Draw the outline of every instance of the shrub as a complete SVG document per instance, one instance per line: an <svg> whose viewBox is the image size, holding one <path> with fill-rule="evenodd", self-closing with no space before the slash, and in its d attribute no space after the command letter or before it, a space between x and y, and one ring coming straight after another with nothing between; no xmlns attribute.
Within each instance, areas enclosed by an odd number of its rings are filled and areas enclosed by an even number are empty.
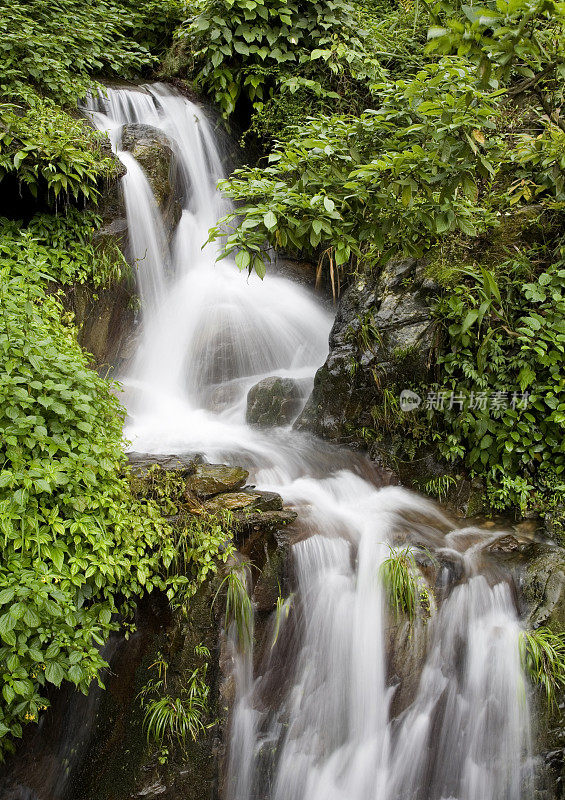
<svg viewBox="0 0 565 800"><path fill-rule="evenodd" d="M314 96L335 102L344 97L348 103L347 93L352 83L366 79L370 61L364 59L365 52L354 9L346 0L291 0L207 0L195 15L182 26L178 35L187 41L192 52L198 81L212 96L226 118L231 115L240 96L244 95L256 111L261 111L268 100L276 93L306 90Z"/></svg>
<svg viewBox="0 0 565 800"><path fill-rule="evenodd" d="M440 449L449 460L463 459L473 475L486 476L491 503L500 509L516 506L523 511L545 502L533 492L536 488L544 495L543 487L554 475L561 476L565 468L565 448L563 440L563 425L565 421L565 395L562 372L565 349L565 263L561 255L555 263L543 247L507 262L495 273L484 267L479 270L466 270L467 282L454 290L439 303L437 313L448 330L448 345L440 360L443 382L435 388L449 395L466 398L462 408L456 403L453 409L445 408L443 419L449 433Z"/></svg>
<svg viewBox="0 0 565 800"><path fill-rule="evenodd" d="M237 266L264 274L268 246L319 255L327 251L338 267L370 246L378 250L381 259L401 251L417 255L440 235L458 229L471 236L485 223L486 213L477 202L479 180L488 178L495 172L492 156L496 154L497 143L486 138L494 126L496 97L478 90L465 64L453 59L426 66L410 81L391 82L378 86L380 106L357 117L330 117L309 120L295 130L293 136L272 153L268 167L237 169L221 188L237 202L238 208L210 232L212 240L228 234L224 255L235 253Z"/></svg>

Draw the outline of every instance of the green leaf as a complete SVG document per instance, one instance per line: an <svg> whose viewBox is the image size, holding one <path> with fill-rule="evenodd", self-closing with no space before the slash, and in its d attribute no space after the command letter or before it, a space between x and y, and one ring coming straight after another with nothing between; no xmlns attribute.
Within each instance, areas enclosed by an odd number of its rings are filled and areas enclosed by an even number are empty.
<svg viewBox="0 0 565 800"><path fill-rule="evenodd" d="M469 329L475 322L478 318L479 312L477 309L471 309L466 315L461 327L461 334L466 333Z"/></svg>
<svg viewBox="0 0 565 800"><path fill-rule="evenodd" d="M49 661L46 665L45 672L45 676L47 680L57 686L59 686L64 678L65 674L63 669L59 663L55 661Z"/></svg>
<svg viewBox="0 0 565 800"><path fill-rule="evenodd" d="M8 684L4 684L2 690L2 694L7 704L9 704L13 701L15 697L15 693L12 687Z"/></svg>
<svg viewBox="0 0 565 800"><path fill-rule="evenodd" d="M267 229L270 230L274 229L277 225L277 218L273 211L269 211L263 216L263 221Z"/></svg>
<svg viewBox="0 0 565 800"><path fill-rule="evenodd" d="M235 261L237 268L242 271L248 269L250 262L250 255L249 251L245 250L241 250L236 254Z"/></svg>

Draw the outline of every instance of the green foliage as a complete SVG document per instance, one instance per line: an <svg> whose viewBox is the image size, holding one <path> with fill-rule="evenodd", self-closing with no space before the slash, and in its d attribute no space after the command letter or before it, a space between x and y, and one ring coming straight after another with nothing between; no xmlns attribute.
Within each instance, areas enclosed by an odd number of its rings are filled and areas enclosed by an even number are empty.
<svg viewBox="0 0 565 800"><path fill-rule="evenodd" d="M181 595L174 585L166 593L175 606L187 601L195 592L198 586L217 572L219 565L226 562L233 553L234 549L228 534L231 524L229 511L217 515L195 516L184 517L181 524L173 526L174 557L169 567L170 576L183 575L190 579Z"/></svg>
<svg viewBox="0 0 565 800"><path fill-rule="evenodd" d="M92 242L93 233L100 227L102 219L94 213L86 211L80 213L71 207L66 213L58 216L43 214L36 215L24 229L21 222L13 222L0 217L0 257L7 262L27 262L35 280L41 279L63 285L90 282L96 287L105 286L127 275L129 268L117 245L108 244L104 247L95 247Z"/></svg>
<svg viewBox="0 0 565 800"><path fill-rule="evenodd" d="M447 498L450 490L457 485L457 481L455 477L445 474L430 479L424 483L423 490L427 494L437 498L440 502L444 502Z"/></svg>
<svg viewBox="0 0 565 800"><path fill-rule="evenodd" d="M225 585L226 589L225 624L226 631L233 622L237 636L238 644L242 651L247 650L251 644L253 632L253 609L247 586L247 580L245 565L238 565L230 570L220 585L215 597L214 602Z"/></svg>
<svg viewBox="0 0 565 800"><path fill-rule="evenodd" d="M563 634L556 634L546 627L541 627L531 631L522 631L520 635L520 650L523 667L525 671L531 679L542 691L550 708L557 709L560 696L565 688L565 639Z"/></svg>
<svg viewBox="0 0 565 800"><path fill-rule="evenodd" d="M477 399L473 408L471 402L445 410L445 423L450 433L440 448L444 456L453 460L463 457L472 474L486 476L491 502L496 509L517 506L523 510L539 501L531 492L546 482L550 474L561 475L565 468L563 425L565 421L565 385L562 370L565 353L565 253L561 250L556 261L544 261L545 250L530 252L530 258L515 259L501 266L497 275L485 268L465 271L467 281L439 303L437 313L448 328L449 349L440 359L444 380L438 390Z"/></svg>
<svg viewBox="0 0 565 800"><path fill-rule="evenodd" d="M28 93L25 106L13 103L0 105L0 182L5 175L15 174L20 182L26 186L35 198L43 188L54 199L61 195L77 199L81 196L88 198L97 196L99 182L112 176L116 170L115 161L102 151L103 136L89 128L83 120L74 118L60 108L53 101Z"/></svg>
<svg viewBox="0 0 565 800"><path fill-rule="evenodd" d="M151 51L162 52L173 27L180 19L183 3L179 0L30 0L24 2L0 0L0 178L12 174L36 197L46 195L49 201L96 197L100 183L116 172L115 161L102 146L105 137L92 130L70 111L94 84L94 76L131 78L152 67L156 60Z"/></svg>
<svg viewBox="0 0 565 800"><path fill-rule="evenodd" d="M231 115L240 96L244 95L256 111L261 111L266 101L276 93L305 90L321 100L340 101L353 82L365 80L370 65L366 57L354 10L347 0L291 0L207 0L180 30L179 35L188 41L197 71L197 80L212 96L226 118Z"/></svg>
<svg viewBox="0 0 565 800"><path fill-rule="evenodd" d="M309 120L295 132L295 136L273 151L268 167L238 170L221 186L238 204L237 212L228 216L210 233L213 240L228 232L224 255L236 254L236 265L264 276L268 245L309 254L319 254L331 248L336 266L344 265L371 245L384 258L399 251L420 255L424 247L446 232L459 229L469 236L485 225L486 213L478 204L479 180L488 179L495 172L491 151L497 144L485 137L494 127L496 95L488 95L476 88L467 66L452 59L426 66L412 81L390 82L379 86L380 108L366 111L359 118L335 117Z"/></svg>
<svg viewBox="0 0 565 800"><path fill-rule="evenodd" d="M280 631L281 623L285 621L288 618L291 608L293 596L292 594L286 599L279 594L277 598L275 613L275 620L272 643L271 644L271 649L273 649L277 642Z"/></svg>
<svg viewBox="0 0 565 800"><path fill-rule="evenodd" d="M0 753L10 746L10 738L21 736L23 722L35 720L47 703L43 693L46 684L60 685L65 679L85 693L105 665L98 648L126 619L140 596L155 589L165 590L172 601L184 602L215 569L214 559L225 560L229 552L219 525L198 521L180 532L171 530L153 499L133 498L124 465L122 434L123 413L110 386L87 366L87 359L78 346L73 329L63 324L63 311L56 296L46 293L41 283L60 270L70 279L83 273L86 242L77 243L78 263L59 265L51 248L38 242L41 235L49 242L52 218L39 218L31 232L23 232L19 243L13 229L0 240L0 534L2 557L0 564L0 659L3 685L0 709ZM72 229L81 223L72 216L61 220ZM62 253L72 262L72 251Z"/></svg>
<svg viewBox="0 0 565 800"><path fill-rule="evenodd" d="M47 703L39 694L47 682L58 686L65 678L85 692L104 664L97 647L117 625L115 613L126 609L133 597L164 583L154 545L167 549L161 540L165 533L158 514L137 508L127 493L127 484L116 475L121 462L121 411L107 384L89 369L71 331L60 322L61 310L56 299L43 293L27 263L18 263L18 274L10 270L11 262L0 260L0 427L4 435L0 447L0 535L2 539L2 561L0 567L0 660L7 668L3 675L3 704L0 710L2 745L8 734L20 736L22 719L37 719L39 708Z"/></svg>
<svg viewBox="0 0 565 800"><path fill-rule="evenodd" d="M64 105L74 105L78 96L84 95L91 85L93 75L132 78L156 63L150 50L162 50L167 31L179 20L184 5L177 0L41 0L0 0L0 81L4 97L28 100L30 87Z"/></svg>
<svg viewBox="0 0 565 800"><path fill-rule="evenodd" d="M427 52L444 54L454 52L461 56L465 56L477 65L482 82L496 87L501 83L508 83L515 75L525 78L525 87L529 87L541 80L547 82L552 78L565 77L565 53L563 35L565 31L565 10L562 4L549 0L497 0L484 6L467 5L442 1L435 6L437 24L430 28Z"/></svg>
<svg viewBox="0 0 565 800"><path fill-rule="evenodd" d="M505 193L505 198L513 206L521 202L543 202L548 207L561 208L565 198L565 131L550 123L544 125L542 132L535 135L521 133L508 155L509 164L512 181Z"/></svg>
<svg viewBox="0 0 565 800"><path fill-rule="evenodd" d="M209 687L206 681L207 673L207 663L194 669L176 681L180 686L176 697L168 693L167 678L168 664L160 657L151 667L158 669L158 678L149 680L140 693L142 707L145 711L143 724L146 731L148 741L152 741L160 748L162 753L168 754L168 747L176 742L184 750L189 736L194 740L206 730L205 718L209 710L208 699ZM195 649L196 655L209 657L210 653L205 647L199 646Z"/></svg>
<svg viewBox="0 0 565 800"><path fill-rule="evenodd" d="M419 599L418 587L414 574L417 570L413 554L408 547L398 551L390 547L390 555L382 562L379 572L386 594L389 605L396 615L405 615L411 623L416 616Z"/></svg>
<svg viewBox="0 0 565 800"><path fill-rule="evenodd" d="M396 78L410 76L422 66L422 51L429 25L430 17L427 5L419 0L406 0L401 3L378 0L366 0L356 3L362 27L367 30L367 47L384 72Z"/></svg>

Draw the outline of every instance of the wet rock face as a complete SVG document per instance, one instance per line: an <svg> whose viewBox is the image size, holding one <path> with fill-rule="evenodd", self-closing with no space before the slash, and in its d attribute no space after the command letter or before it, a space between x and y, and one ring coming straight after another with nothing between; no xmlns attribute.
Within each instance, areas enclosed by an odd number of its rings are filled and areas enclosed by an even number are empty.
<svg viewBox="0 0 565 800"><path fill-rule="evenodd" d="M291 379L274 376L263 379L250 390L247 397L247 409L246 418L248 423L260 427L272 427L290 424L300 409L302 400L298 382Z"/></svg>
<svg viewBox="0 0 565 800"><path fill-rule="evenodd" d="M122 134L122 145L123 149L131 152L143 169L145 173L163 217L165 230L170 237L180 218L182 207L175 192L174 181L174 160L172 148L168 139L161 131L148 125L136 123L132 123L124 126Z"/></svg>
<svg viewBox="0 0 565 800"><path fill-rule="evenodd" d="M565 548L550 549L536 558L528 565L524 581L523 592L530 609L527 626L531 628L536 628L542 625L548 625L557 633L565 631Z"/></svg>
<svg viewBox="0 0 565 800"><path fill-rule="evenodd" d="M197 466L193 474L186 479L187 490L200 498L207 499L223 493L234 492L244 486L248 476L248 471L242 468L223 465L202 464Z"/></svg>
<svg viewBox="0 0 565 800"><path fill-rule="evenodd" d="M526 568L521 588L521 599L526 607L525 627L530 630L547 625L554 633L563 634L565 630L565 548L550 546L546 550L530 561ZM536 728L537 744L545 765L545 788L540 794L540 800L562 800L565 795L565 727L562 711L565 699L562 694L559 700L560 711L545 707L542 699L538 708L539 718Z"/></svg>
<svg viewBox="0 0 565 800"><path fill-rule="evenodd" d="M404 384L427 376L436 325L431 315L430 302L436 286L425 277L422 263L413 259L389 262L378 281L361 279L345 293L340 302L335 322L330 335L330 352L326 362L316 374L313 392L295 425L298 429L309 430L324 438L344 442L352 442L352 431L373 425L371 408L383 402L384 390L393 385L397 391Z"/></svg>

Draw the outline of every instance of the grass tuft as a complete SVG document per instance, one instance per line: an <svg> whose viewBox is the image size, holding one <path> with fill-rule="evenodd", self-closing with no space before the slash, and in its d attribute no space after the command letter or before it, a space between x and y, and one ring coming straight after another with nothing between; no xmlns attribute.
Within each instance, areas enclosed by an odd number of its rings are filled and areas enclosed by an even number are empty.
<svg viewBox="0 0 565 800"><path fill-rule="evenodd" d="M245 569L245 565L239 565L230 571L222 581L214 598L214 603L223 586L226 586L225 626L227 630L233 622L236 629L238 644L242 651L247 650L251 643L253 624L253 612L251 600L248 591Z"/></svg>
<svg viewBox="0 0 565 800"><path fill-rule="evenodd" d="M407 616L411 623L415 618L419 594L416 580L414 576L416 565L414 557L409 548L398 551L390 548L390 555L381 565L379 573L384 586L389 605L397 615L403 614Z"/></svg>
<svg viewBox="0 0 565 800"><path fill-rule="evenodd" d="M523 668L534 684L538 686L545 695L548 706L552 709L557 709L559 695L565 688L565 636L561 634L556 634L547 627L541 627L531 631L523 631L520 636L520 650Z"/></svg>

